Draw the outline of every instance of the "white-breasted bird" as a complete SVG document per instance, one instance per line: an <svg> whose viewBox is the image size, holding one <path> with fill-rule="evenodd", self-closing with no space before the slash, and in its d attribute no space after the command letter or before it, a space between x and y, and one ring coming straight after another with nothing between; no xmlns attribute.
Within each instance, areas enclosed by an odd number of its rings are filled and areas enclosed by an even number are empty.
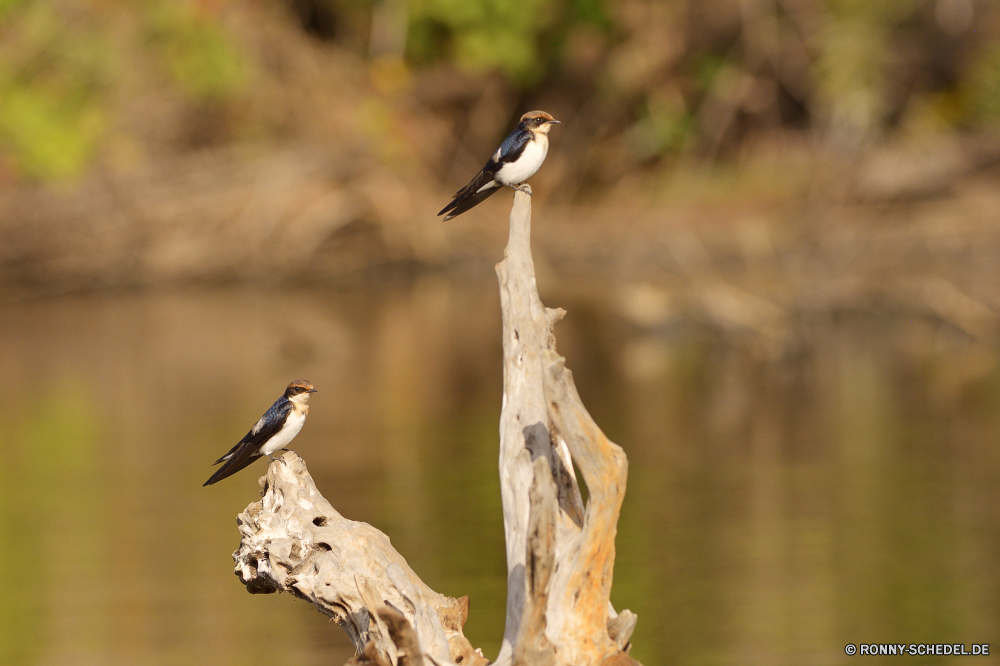
<svg viewBox="0 0 1000 666"><path fill-rule="evenodd" d="M453 199L438 215L447 214L445 221L450 220L475 206L505 186L517 189L530 177L536 173L544 161L548 150L548 133L553 124L560 124L551 115L543 111L531 111L522 116L518 125L506 138L481 171L464 187L456 193Z"/></svg>
<svg viewBox="0 0 1000 666"><path fill-rule="evenodd" d="M295 380L289 384L284 393L257 422L244 438L213 464L225 463L203 485L211 485L243 469L262 456L266 456L272 461L276 460L270 455L283 448L293 440L302 428L309 410L308 400L311 394L317 391L308 380Z"/></svg>

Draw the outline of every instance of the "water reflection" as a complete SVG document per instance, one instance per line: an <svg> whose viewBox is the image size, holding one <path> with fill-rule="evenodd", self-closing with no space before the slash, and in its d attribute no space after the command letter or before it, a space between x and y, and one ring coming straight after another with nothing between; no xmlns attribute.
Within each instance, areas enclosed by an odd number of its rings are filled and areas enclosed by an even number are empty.
<svg viewBox="0 0 1000 666"><path fill-rule="evenodd" d="M9 580L0 593L0 661L13 664L98 663L342 663L352 652L341 631L305 604L287 597L250 596L232 576L229 554L237 547L234 515L254 498L263 462L209 489L201 487L217 454L237 440L291 378L304 377L318 385L309 422L295 443L327 497L344 515L382 528L427 583L446 594L472 596L469 639L494 656L502 633L505 572L496 459L501 384L498 300L494 283L461 286L433 277L410 287L340 292L180 291L74 297L5 305L0 320L1 562ZM543 300L571 311L556 333L590 412L631 457L629 488L622 514L613 601L640 614L633 655L648 666L670 663L766 664L839 663L847 642L991 642L998 626L998 454L1000 379L995 349L933 322L898 321L862 315L803 325L779 354L749 334L723 334L687 321L661 326L621 310L617 293L596 285L585 296L543 293Z"/></svg>

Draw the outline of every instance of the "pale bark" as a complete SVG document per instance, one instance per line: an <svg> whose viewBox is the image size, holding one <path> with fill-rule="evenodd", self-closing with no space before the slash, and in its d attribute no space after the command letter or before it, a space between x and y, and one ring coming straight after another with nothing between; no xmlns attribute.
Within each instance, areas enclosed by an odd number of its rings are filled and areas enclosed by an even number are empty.
<svg viewBox="0 0 1000 666"><path fill-rule="evenodd" d="M539 298L530 248L531 191L517 192L510 218L510 233L504 261L497 265L503 318L504 390L500 429L500 472L508 562L507 624L498 664L600 664L626 650L636 619L628 610L616 615L610 604L617 522L625 490L628 463L622 449L607 439L584 408L563 357L557 355L553 325L566 314L562 310L545 308ZM591 495L584 510L572 463L576 463ZM549 481L543 480L542 459Z"/></svg>
<svg viewBox="0 0 1000 666"><path fill-rule="evenodd" d="M344 519L319 492L299 455L290 451L269 466L266 476L262 478L262 499L248 506L237 520L242 537L239 549L234 553L236 572L251 593L289 592L308 601L342 627L365 662L388 664L420 664L425 655L434 663L480 666L488 661L470 645L462 632L468 613L468 598L455 599L440 594L427 587L390 543L388 536L367 524Z"/></svg>
<svg viewBox="0 0 1000 666"><path fill-rule="evenodd" d="M564 359L556 353L553 326L565 312L544 308L538 296L530 247L530 191L516 191L504 261L497 265L503 318L504 379L499 465L508 568L507 620L502 647L495 663L505 666L625 666L636 663L626 654L637 617L627 610L616 614L610 603L617 523L627 479L627 460L621 448L608 440L584 408ZM270 466L262 482L262 500L251 504L238 518L242 542L235 556L237 573L252 593L287 591L314 604L343 628L358 651L354 662L387 666L418 666L425 663L481 666L489 662L462 635L469 608L468 598L452 599L429 589L409 567L383 533L366 524L343 519L319 493L299 456L291 451ZM574 471L574 462L590 492L585 508Z"/></svg>

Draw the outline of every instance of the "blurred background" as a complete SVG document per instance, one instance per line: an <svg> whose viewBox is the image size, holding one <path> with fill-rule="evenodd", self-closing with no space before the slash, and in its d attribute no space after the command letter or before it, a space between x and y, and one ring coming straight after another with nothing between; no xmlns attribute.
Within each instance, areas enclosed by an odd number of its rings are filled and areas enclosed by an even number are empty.
<svg viewBox="0 0 1000 666"><path fill-rule="evenodd" d="M544 109L562 121L534 186L534 249L542 300L570 311L556 333L589 411L632 461L619 533L613 602L640 615L632 654L645 664L840 664L846 643L1000 643L1000 6L987 0L0 0L0 566L0 662L7 664L340 664L353 652L340 629L299 600L248 594L231 573L236 514L256 498L263 462L212 488L201 488L213 461L236 442L293 378L307 378L319 387L308 424L295 443L325 495L343 515L383 529L429 586L472 603L466 635L493 658L503 632L505 564L496 463L502 379L499 302L493 265L502 258L511 195L503 192L448 224L435 216L528 110Z"/></svg>

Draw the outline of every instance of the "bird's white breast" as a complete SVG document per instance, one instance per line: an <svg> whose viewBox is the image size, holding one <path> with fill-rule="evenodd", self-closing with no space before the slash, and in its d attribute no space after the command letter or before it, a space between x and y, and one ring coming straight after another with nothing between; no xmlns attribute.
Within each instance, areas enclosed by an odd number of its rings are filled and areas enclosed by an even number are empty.
<svg viewBox="0 0 1000 666"><path fill-rule="evenodd" d="M303 427L306 416L305 412L300 412L296 410L291 410L283 427L269 440L261 447L262 454L269 455L278 450L283 448L293 440Z"/></svg>
<svg viewBox="0 0 1000 666"><path fill-rule="evenodd" d="M505 185L519 185L536 173L546 158L548 147L548 136L537 132L533 141L529 142L518 159L502 166L497 172L495 179Z"/></svg>

